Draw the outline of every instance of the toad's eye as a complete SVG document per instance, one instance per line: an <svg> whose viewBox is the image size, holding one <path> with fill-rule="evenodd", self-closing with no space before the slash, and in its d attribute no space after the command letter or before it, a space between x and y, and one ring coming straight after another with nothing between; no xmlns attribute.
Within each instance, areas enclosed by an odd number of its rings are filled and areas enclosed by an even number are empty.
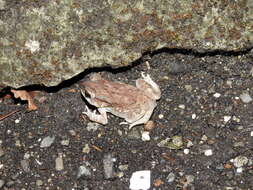
<svg viewBox="0 0 253 190"><path fill-rule="evenodd" d="M88 98L91 98L91 94L87 91L84 91L84 96Z"/></svg>
<svg viewBox="0 0 253 190"><path fill-rule="evenodd" d="M86 98L92 98L92 94L90 93L86 90L81 90L81 94Z"/></svg>

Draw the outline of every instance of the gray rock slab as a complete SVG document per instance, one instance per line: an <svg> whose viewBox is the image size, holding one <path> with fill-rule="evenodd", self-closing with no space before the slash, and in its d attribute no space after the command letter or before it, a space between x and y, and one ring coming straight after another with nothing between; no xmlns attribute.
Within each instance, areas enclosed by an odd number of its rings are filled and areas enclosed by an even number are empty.
<svg viewBox="0 0 253 190"><path fill-rule="evenodd" d="M32 84L43 84L47 86L55 86L64 80L69 79L88 68L106 66L119 67L127 65L141 57L143 52L156 50L162 48L185 48L202 52L218 50L231 51L239 51L252 47L253 41L252 29L253 25L253 1L214 1L210 0L202 1L186 0L158 1L148 0L131 0L103 1L95 0L80 1L72 0L50 1L20 1L0 0L0 7L0 89L5 86L19 87Z"/></svg>

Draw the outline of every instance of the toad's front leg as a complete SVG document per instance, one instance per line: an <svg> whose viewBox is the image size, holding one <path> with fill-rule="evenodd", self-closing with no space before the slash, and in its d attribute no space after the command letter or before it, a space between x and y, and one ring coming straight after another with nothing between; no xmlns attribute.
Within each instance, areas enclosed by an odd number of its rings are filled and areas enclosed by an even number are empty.
<svg viewBox="0 0 253 190"><path fill-rule="evenodd" d="M81 112L84 114L92 121L99 123L104 125L108 123L107 114L105 108L98 108L98 112L101 114L96 114L96 110L95 110L92 112L86 105L86 110L88 111L84 112Z"/></svg>

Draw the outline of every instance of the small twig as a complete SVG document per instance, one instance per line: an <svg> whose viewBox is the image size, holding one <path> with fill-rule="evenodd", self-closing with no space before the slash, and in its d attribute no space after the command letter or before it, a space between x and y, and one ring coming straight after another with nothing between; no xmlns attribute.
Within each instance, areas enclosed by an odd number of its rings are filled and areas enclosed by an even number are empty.
<svg viewBox="0 0 253 190"><path fill-rule="evenodd" d="M102 152L102 149L95 145L92 145L92 149L93 148L98 151L101 152Z"/></svg>
<svg viewBox="0 0 253 190"><path fill-rule="evenodd" d="M14 111L13 111L3 115L0 115L0 121L5 119L10 116L22 110L16 110Z"/></svg>

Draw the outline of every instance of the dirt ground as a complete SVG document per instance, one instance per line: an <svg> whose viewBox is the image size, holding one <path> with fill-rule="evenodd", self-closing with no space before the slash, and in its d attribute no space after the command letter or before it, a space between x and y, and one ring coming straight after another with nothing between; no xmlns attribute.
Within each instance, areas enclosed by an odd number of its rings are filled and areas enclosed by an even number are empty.
<svg viewBox="0 0 253 190"><path fill-rule="evenodd" d="M32 189L51 190L120 190L129 189L130 178L133 172L141 170L151 170L151 190L163 189L198 190L248 190L253 189L253 52L229 53L216 53L202 54L176 50L165 50L145 57L145 60L138 61L130 67L119 69L96 69L87 71L72 79L64 82L56 87L44 88L39 86L25 87L29 90L43 90L36 93L34 100L39 108L35 111L26 111L27 103L9 98L2 98L0 104L0 114L5 114L15 110L20 111L0 121L0 189L9 190L28 190ZM85 103L80 93L79 82L87 80L91 72L100 72L104 77L114 81L120 81L135 85L134 81L141 76L142 71L149 74L159 85L162 91L162 96L151 118L156 126L149 132L150 140L143 138L143 125L137 126L130 131L126 125L119 125L123 120L109 113L109 123L104 126L91 122L81 114L85 109ZM5 89L2 95L9 90Z"/></svg>

